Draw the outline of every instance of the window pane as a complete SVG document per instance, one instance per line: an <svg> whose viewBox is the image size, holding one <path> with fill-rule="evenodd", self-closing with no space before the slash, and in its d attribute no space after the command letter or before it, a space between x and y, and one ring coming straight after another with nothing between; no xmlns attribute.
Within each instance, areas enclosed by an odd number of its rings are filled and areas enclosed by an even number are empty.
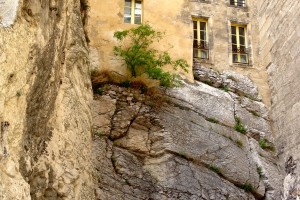
<svg viewBox="0 0 300 200"><path fill-rule="evenodd" d="M125 9L124 14L127 15L131 15L131 8L127 7L125 7Z"/></svg>
<svg viewBox="0 0 300 200"><path fill-rule="evenodd" d="M135 15L135 22L133 23L137 24L141 24L141 16L139 15Z"/></svg>
<svg viewBox="0 0 300 200"><path fill-rule="evenodd" d="M204 22L200 22L200 30L206 30L206 23Z"/></svg>
<svg viewBox="0 0 300 200"><path fill-rule="evenodd" d="M237 45L232 45L232 50L233 52L237 52Z"/></svg>
<svg viewBox="0 0 300 200"><path fill-rule="evenodd" d="M194 30L194 39L197 39L197 30Z"/></svg>
<svg viewBox="0 0 300 200"><path fill-rule="evenodd" d="M124 22L127 23L131 23L131 16L130 15L128 16L125 15L124 18Z"/></svg>
<svg viewBox="0 0 300 200"><path fill-rule="evenodd" d="M135 9L135 15L141 15L142 13L143 12L139 9Z"/></svg>
<svg viewBox="0 0 300 200"><path fill-rule="evenodd" d="M245 31L243 30L246 28L240 27L239 28L239 35L245 36L243 35L245 35Z"/></svg>
<svg viewBox="0 0 300 200"><path fill-rule="evenodd" d="M207 59L207 51L203 51L202 49L201 54L201 58L203 59Z"/></svg>
<svg viewBox="0 0 300 200"><path fill-rule="evenodd" d="M245 37L241 36L240 37L240 45L245 45Z"/></svg>
<svg viewBox="0 0 300 200"><path fill-rule="evenodd" d="M206 33L203 31L201 31L200 34L200 39L206 41Z"/></svg>
<svg viewBox="0 0 300 200"><path fill-rule="evenodd" d="M234 0L230 0L230 5L235 5L235 1Z"/></svg>
<svg viewBox="0 0 300 200"><path fill-rule="evenodd" d="M233 62L236 62L234 63L238 62L238 54L233 54Z"/></svg>
<svg viewBox="0 0 300 200"><path fill-rule="evenodd" d="M142 9L142 5L141 2L136 1L135 6L135 8Z"/></svg>
<svg viewBox="0 0 300 200"><path fill-rule="evenodd" d="M125 7L131 7L131 0L125 0Z"/></svg>
<svg viewBox="0 0 300 200"><path fill-rule="evenodd" d="M232 44L237 44L237 42L236 35L232 35Z"/></svg>
<svg viewBox="0 0 300 200"><path fill-rule="evenodd" d="M197 31L197 21L193 21L193 29L196 29Z"/></svg>
<svg viewBox="0 0 300 200"><path fill-rule="evenodd" d="M245 0L237 0L237 6L239 6L244 7L245 5Z"/></svg>
<svg viewBox="0 0 300 200"><path fill-rule="evenodd" d="M236 33L236 27L235 26L231 26L231 33L235 35Z"/></svg>
<svg viewBox="0 0 300 200"><path fill-rule="evenodd" d="M240 56L240 62L243 63L248 63L247 59L247 55L243 54L241 55Z"/></svg>

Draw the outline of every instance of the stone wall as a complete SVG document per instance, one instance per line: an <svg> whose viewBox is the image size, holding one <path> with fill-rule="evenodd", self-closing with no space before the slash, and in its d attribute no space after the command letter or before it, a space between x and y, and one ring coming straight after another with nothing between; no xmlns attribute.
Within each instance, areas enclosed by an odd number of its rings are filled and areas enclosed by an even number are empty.
<svg viewBox="0 0 300 200"><path fill-rule="evenodd" d="M91 152L91 115L90 111L91 91L89 72L88 50L83 30L82 13L79 0L53 1L38 1L24 0L19 3L16 21L8 27L0 27L0 119L1 123L0 166L0 199L6 200L41 199L93 199L94 194L92 173L93 169L90 162Z"/></svg>
<svg viewBox="0 0 300 200"><path fill-rule="evenodd" d="M261 53L263 64L268 70L272 101L272 111L273 125L275 136L282 154L280 154L281 162L286 169L285 190L284 199L295 199L300 196L300 166L299 141L300 119L300 95L299 90L300 78L299 80L300 72L299 68L300 62L299 50L300 42L299 36L300 26L299 22L300 5L298 1L288 0L269 0L260 2L260 26L261 48Z"/></svg>

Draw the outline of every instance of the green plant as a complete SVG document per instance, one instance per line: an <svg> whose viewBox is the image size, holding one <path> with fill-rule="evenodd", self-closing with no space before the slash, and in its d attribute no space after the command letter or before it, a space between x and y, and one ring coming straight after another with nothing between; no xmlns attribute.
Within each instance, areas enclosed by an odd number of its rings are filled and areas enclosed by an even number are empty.
<svg viewBox="0 0 300 200"><path fill-rule="evenodd" d="M95 93L101 95L103 95L104 90L101 88L99 88L95 90Z"/></svg>
<svg viewBox="0 0 300 200"><path fill-rule="evenodd" d="M217 119L213 118L207 118L206 120L210 122L218 124L219 122Z"/></svg>
<svg viewBox="0 0 300 200"><path fill-rule="evenodd" d="M222 88L225 92L229 92L230 91L228 87L229 86L223 86L223 88Z"/></svg>
<svg viewBox="0 0 300 200"><path fill-rule="evenodd" d="M251 110L250 113L251 113L255 116L259 117L261 115L257 114L259 113L253 110Z"/></svg>
<svg viewBox="0 0 300 200"><path fill-rule="evenodd" d="M119 43L117 46L114 46L114 51L115 55L121 57L124 61L131 74L132 77L140 76L146 73L149 78L159 80L161 85L167 87L171 87L180 85L179 76L178 74L163 71L161 67L168 65L172 66L174 70L178 70L180 68L187 72L188 67L189 67L186 61L182 59L174 60L172 59L167 51L161 52L154 48L154 43L160 41L163 37L164 33L155 30L148 24L142 24L138 26L138 27L123 31L115 31L114 36Z"/></svg>
<svg viewBox="0 0 300 200"><path fill-rule="evenodd" d="M117 158L115 157L111 157L112 164L115 165L117 161Z"/></svg>
<svg viewBox="0 0 300 200"><path fill-rule="evenodd" d="M257 173L259 174L259 178L262 179L263 175L262 171L262 167L257 167Z"/></svg>
<svg viewBox="0 0 300 200"><path fill-rule="evenodd" d="M101 131L98 131L94 130L93 132L95 136L102 137L106 135Z"/></svg>
<svg viewBox="0 0 300 200"><path fill-rule="evenodd" d="M254 188L251 183L246 183L240 186L240 188L244 190L244 191L250 193L248 192L253 192L254 190Z"/></svg>
<svg viewBox="0 0 300 200"><path fill-rule="evenodd" d="M214 165L210 165L209 168L211 170L218 174L221 174L221 169L218 167Z"/></svg>
<svg viewBox="0 0 300 200"><path fill-rule="evenodd" d="M236 123L234 129L235 127L235 130L243 134L245 134L247 132L247 128L243 125L239 117L235 117L235 119Z"/></svg>
<svg viewBox="0 0 300 200"><path fill-rule="evenodd" d="M16 96L18 97L22 96L22 91L17 91Z"/></svg>
<svg viewBox="0 0 300 200"><path fill-rule="evenodd" d="M235 141L237 145L241 148L243 147L243 142L241 140L237 140Z"/></svg>
<svg viewBox="0 0 300 200"><path fill-rule="evenodd" d="M260 139L259 142L259 146L263 149L273 151L275 151L275 149L273 145L266 139Z"/></svg>

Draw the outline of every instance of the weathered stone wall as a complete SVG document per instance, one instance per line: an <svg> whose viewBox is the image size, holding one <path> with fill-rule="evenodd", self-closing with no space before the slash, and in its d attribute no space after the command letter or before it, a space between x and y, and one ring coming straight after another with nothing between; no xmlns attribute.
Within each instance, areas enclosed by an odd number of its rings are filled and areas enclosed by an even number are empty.
<svg viewBox="0 0 300 200"><path fill-rule="evenodd" d="M186 0L168 0L163 1L143 1L143 22L149 23L156 29L166 32L166 36L156 47L164 49L169 49L169 43L175 48L170 49L170 54L176 58L185 58L191 66L193 63L192 46L193 32L192 17L201 17L208 18L209 48L210 58L206 61L200 61L205 67L212 67L221 71L231 69L248 76L258 85L259 91L262 96L265 103L270 106L269 95L269 90L267 82L267 74L265 68L260 65L259 44L259 35L257 0L248 0L245 8L234 7L229 5L229 0L190 1ZM113 70L124 73L126 68L121 64L119 59L114 56L112 49L116 42L113 38L113 33L118 30L123 30L137 26L124 23L124 0L118 0L114 1L104 0L103 1L91 0L90 3L91 8L88 29L91 42L91 55L92 65L94 69L104 69ZM250 51L250 65L236 64L232 63L232 57L230 27L231 22L247 25L247 41ZM189 72L186 76L188 80L193 81L192 68L190 68Z"/></svg>
<svg viewBox="0 0 300 200"><path fill-rule="evenodd" d="M90 162L91 152L91 116L90 112L91 88L89 73L88 51L83 30L82 13L79 0L53 1L38 1L24 0L19 2L16 21L8 27L0 27L0 119L1 123L0 156L0 199L6 200L41 199L93 199L94 194L92 173L93 169ZM12 1L6 1L14 5Z"/></svg>
<svg viewBox="0 0 300 200"><path fill-rule="evenodd" d="M299 80L300 72L299 68L300 62L299 50L300 42L299 36L300 26L299 21L300 5L298 1L288 0L269 0L260 2L260 26L261 48L261 54L264 66L268 68L269 80L271 90L272 104L272 114L275 136L282 154L280 155L281 161L286 168L285 191L283 199L295 199L300 196L300 161L299 146L300 114L300 95L299 90L300 78Z"/></svg>
<svg viewBox="0 0 300 200"><path fill-rule="evenodd" d="M270 128L267 107L262 103L246 96L257 96L257 89L249 79L237 73L228 71L223 74L203 68L197 68L195 77L213 85L219 83L227 88L216 88L197 81L192 85L186 84L181 88L169 90L166 95L149 91L150 96L134 89L123 88L113 85L105 85L97 89L94 97L93 106L94 160L97 171L98 187L96 191L98 199L114 199L118 200L149 199L159 200L176 199L188 200L193 199L237 200L262 198L279 200L283 177L280 168L278 168L276 154L271 147L272 135ZM244 134L237 132L235 128L238 118L247 130ZM263 147L259 143L263 138L268 140L269 148Z"/></svg>

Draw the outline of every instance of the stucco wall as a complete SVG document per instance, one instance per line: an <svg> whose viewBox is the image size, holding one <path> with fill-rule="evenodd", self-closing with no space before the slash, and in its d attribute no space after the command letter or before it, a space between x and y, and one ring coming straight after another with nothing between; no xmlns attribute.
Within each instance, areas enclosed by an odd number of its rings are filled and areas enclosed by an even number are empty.
<svg viewBox="0 0 300 200"><path fill-rule="evenodd" d="M191 18L188 10L189 8L187 3L183 0L172 0L172 4L168 1L143 1L143 22L147 22L157 30L167 32L163 40L158 46L165 50L173 46L175 47L170 49L170 54L175 58L183 58L187 60L190 66L192 66L192 49L190 48L192 45ZM125 72L126 68L121 66L120 60L113 55L112 47L116 44L116 40L113 39L113 35L115 31L128 29L136 26L137 25L125 24L123 19L124 11L124 0L118 0L114 1L108 0L92 0L89 1L91 9L89 14L90 18L88 26L88 31L91 42L90 44L92 51L97 50L98 54L93 54L93 60L98 60L99 62L93 62L95 65L91 67L93 68L114 70L120 72ZM189 80L193 80L192 75L192 68L189 69L189 74L186 75Z"/></svg>
<svg viewBox="0 0 300 200"><path fill-rule="evenodd" d="M260 35L262 43L262 55L263 65L268 67L269 80L272 100L272 115L274 122L274 129L279 146L278 148L283 165L286 169L285 190L285 194L283 199L288 199L288 197L293 197L300 196L300 186L299 182L300 164L299 144L300 138L299 132L300 128L300 94L299 90L300 78L300 55L300 39L299 35L300 27L299 21L300 5L298 1L290 0L269 0L261 3L260 8Z"/></svg>
<svg viewBox="0 0 300 200"><path fill-rule="evenodd" d="M228 0L192 1L183 0L161 1L144 1L143 2L143 21L149 23L158 30L167 32L164 40L157 45L163 49L168 49L170 44L175 47L169 51L174 58L185 58L191 66L193 64L192 49L193 30L192 21L192 17L201 17L208 18L208 27L210 48L210 59L201 63L207 67L211 67L221 71L229 69L236 71L249 76L257 85L265 103L269 106L269 90L267 82L267 74L264 66L260 64L259 39L259 28L257 19L258 15L257 4L257 0L248 0L246 8L239 8L230 6ZM117 30L128 29L136 25L125 24L123 19L124 11L124 0L108 1L110 0L89 0L90 6L88 33L91 41L90 45L92 54L91 58L92 62L92 68L101 69L107 69L119 71L125 71L125 67L120 68L120 61L112 54L112 49L116 42L113 38L113 33ZM250 49L250 61L249 65L233 64L232 59L230 28L231 22L236 22L247 26L248 38L248 42ZM191 81L193 81L192 68L190 68L190 72L185 76Z"/></svg>

